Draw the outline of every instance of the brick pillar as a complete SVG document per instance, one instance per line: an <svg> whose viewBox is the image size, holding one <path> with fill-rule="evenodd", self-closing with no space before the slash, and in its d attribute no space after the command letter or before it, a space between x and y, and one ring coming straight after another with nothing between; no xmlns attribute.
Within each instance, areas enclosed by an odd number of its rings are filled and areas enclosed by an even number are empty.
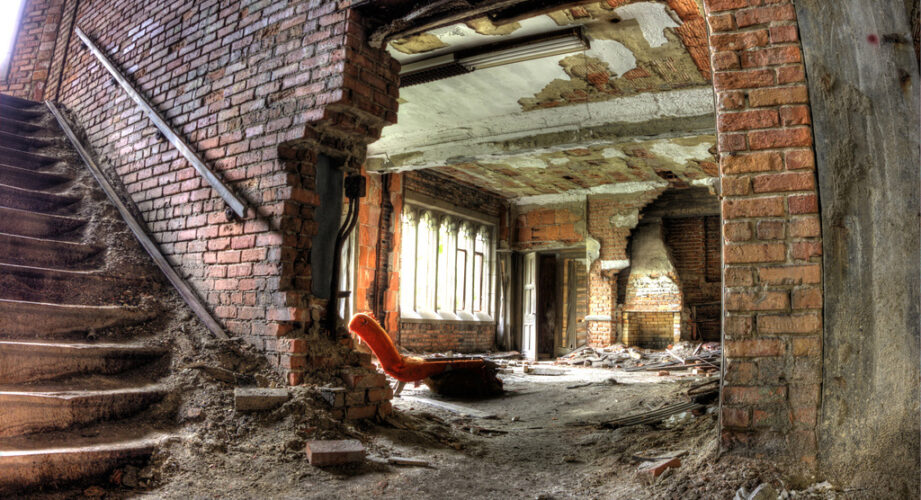
<svg viewBox="0 0 921 500"><path fill-rule="evenodd" d="M763 0L706 0L714 81L718 102L717 114L722 194L724 281L724 344L726 361L724 369L721 420L722 443L727 449L754 454L767 452L788 456L814 468L816 457L816 420L819 407L822 339L821 243L808 98L795 13L791 0L775 0L766 5Z"/></svg>

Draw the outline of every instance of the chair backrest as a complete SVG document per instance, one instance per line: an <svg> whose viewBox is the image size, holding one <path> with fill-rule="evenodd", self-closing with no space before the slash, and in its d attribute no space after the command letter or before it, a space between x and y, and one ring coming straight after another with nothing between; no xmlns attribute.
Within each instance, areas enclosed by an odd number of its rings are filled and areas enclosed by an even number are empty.
<svg viewBox="0 0 921 500"><path fill-rule="evenodd" d="M364 340L380 362L384 370L390 372L397 370L403 365L403 359L392 340L384 329L375 319L368 315L363 313L359 313L354 315L349 324L350 331L354 333Z"/></svg>

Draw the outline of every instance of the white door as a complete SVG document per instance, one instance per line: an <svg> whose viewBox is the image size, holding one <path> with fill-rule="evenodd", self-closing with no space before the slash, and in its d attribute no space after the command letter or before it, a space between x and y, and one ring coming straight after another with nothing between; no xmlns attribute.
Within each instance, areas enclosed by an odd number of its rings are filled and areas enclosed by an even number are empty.
<svg viewBox="0 0 921 500"><path fill-rule="evenodd" d="M536 290L537 278L536 253L532 252L524 255L523 262L522 318L522 356L526 359L533 360L537 360L538 355L537 342L537 301Z"/></svg>

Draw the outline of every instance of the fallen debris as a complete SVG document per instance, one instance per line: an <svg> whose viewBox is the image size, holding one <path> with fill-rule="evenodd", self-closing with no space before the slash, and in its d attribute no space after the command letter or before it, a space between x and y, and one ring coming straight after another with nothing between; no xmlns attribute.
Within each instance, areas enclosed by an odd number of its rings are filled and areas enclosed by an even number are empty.
<svg viewBox="0 0 921 500"><path fill-rule="evenodd" d="M662 408L600 423L598 428L614 429L622 427L644 424L654 424L664 420L673 415L703 408L705 406L695 402L684 402L666 406Z"/></svg>
<svg viewBox="0 0 921 500"><path fill-rule="evenodd" d="M564 375L567 373L565 370L561 370L547 367L537 366L532 366L526 365L523 369L524 373L532 375L545 376L559 376Z"/></svg>
<svg viewBox="0 0 921 500"><path fill-rule="evenodd" d="M649 482L653 482L663 474L667 469L681 467L681 460L675 456L674 458L666 459L654 462L645 463L639 466L637 470L637 475Z"/></svg>
<svg viewBox="0 0 921 500"><path fill-rule="evenodd" d="M426 460L395 456L396 457L386 457L368 456L367 460L374 463L389 465L425 467L427 468L431 466L430 462Z"/></svg>
<svg viewBox="0 0 921 500"><path fill-rule="evenodd" d="M776 500L778 497L778 493L769 483L762 483L750 493L743 487L738 490L732 500Z"/></svg>
<svg viewBox="0 0 921 500"><path fill-rule="evenodd" d="M307 442L306 447L306 453L308 461L312 465L320 467L325 466L340 465L359 462L364 460L366 453L364 445L359 440L316 440Z"/></svg>
<svg viewBox="0 0 921 500"><path fill-rule="evenodd" d="M277 389L267 388L238 388L234 388L234 404L235 410L239 412L271 410L280 406L290 398L289 390L281 388Z"/></svg>

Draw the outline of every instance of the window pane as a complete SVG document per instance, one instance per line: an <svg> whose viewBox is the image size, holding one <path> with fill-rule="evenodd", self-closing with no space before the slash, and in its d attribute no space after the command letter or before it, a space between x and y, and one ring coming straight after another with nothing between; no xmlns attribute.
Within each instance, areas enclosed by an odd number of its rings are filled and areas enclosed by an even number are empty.
<svg viewBox="0 0 921 500"><path fill-rule="evenodd" d="M483 280L483 253L474 253L473 286L473 310L479 312L483 310L483 296L482 292Z"/></svg>
<svg viewBox="0 0 921 500"><path fill-rule="evenodd" d="M416 229L414 219L410 213L406 212L403 217L402 230L402 248L401 267L400 290L401 308L407 311L412 311L415 309L413 292L415 285L415 265Z"/></svg>
<svg viewBox="0 0 921 500"><path fill-rule="evenodd" d="M464 302L466 283L467 255L466 250L458 249L457 254L456 279L456 310L460 311L465 309L465 300Z"/></svg>

